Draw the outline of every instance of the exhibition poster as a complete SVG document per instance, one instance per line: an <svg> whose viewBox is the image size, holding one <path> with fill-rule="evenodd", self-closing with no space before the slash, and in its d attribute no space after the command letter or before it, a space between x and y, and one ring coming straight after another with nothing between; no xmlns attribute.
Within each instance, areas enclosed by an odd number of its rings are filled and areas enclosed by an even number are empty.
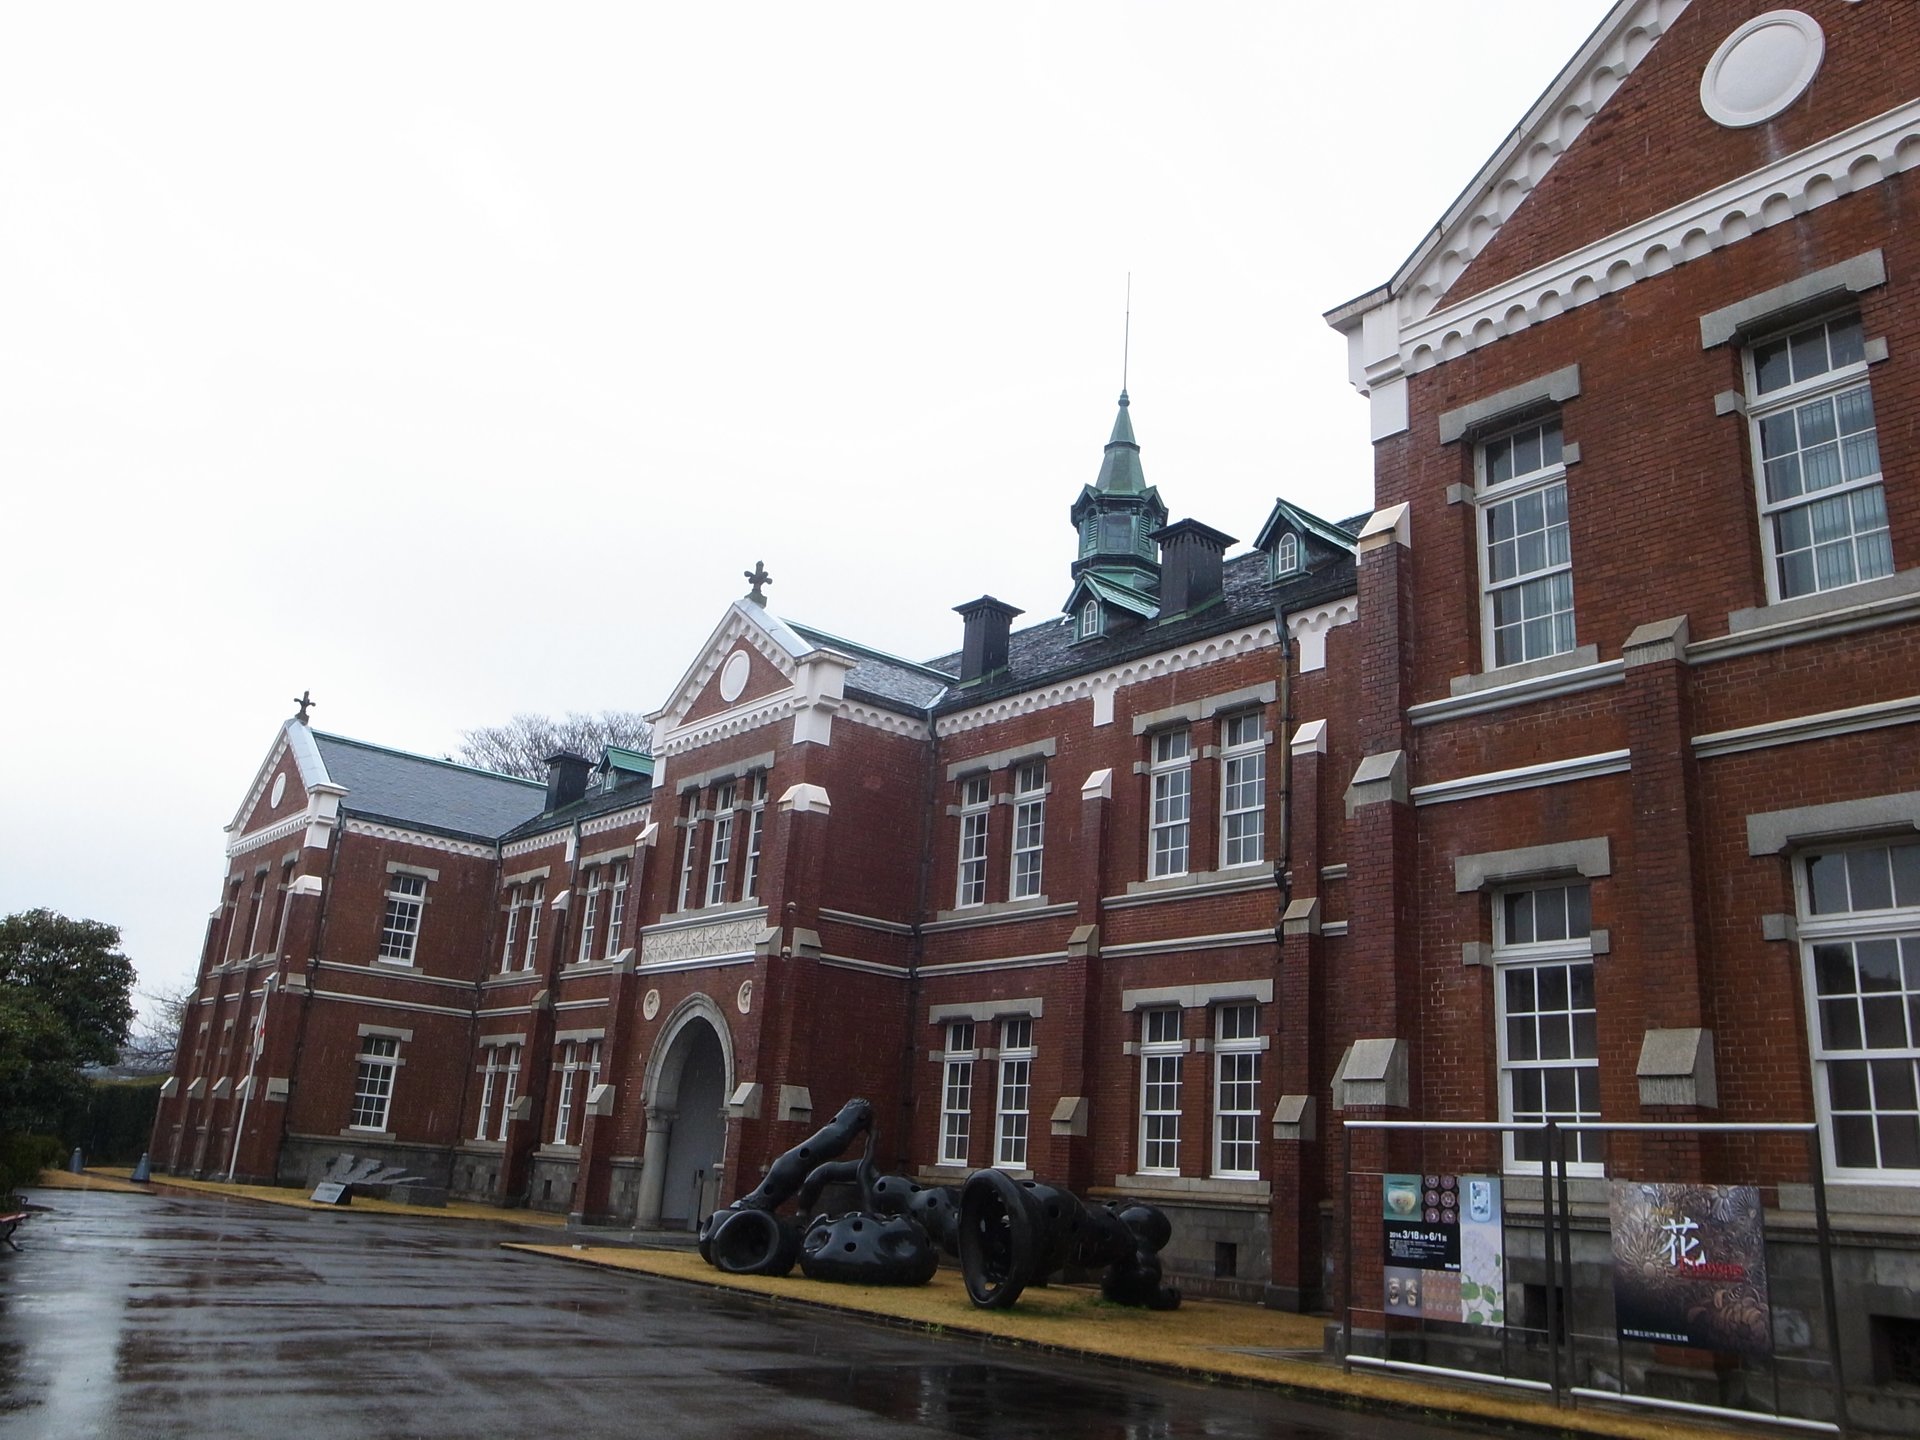
<svg viewBox="0 0 1920 1440"><path fill-rule="evenodd" d="M1761 1198L1757 1187L1614 1180L1610 1190L1616 1320L1622 1338L1763 1356L1772 1350Z"/></svg>
<svg viewBox="0 0 1920 1440"><path fill-rule="evenodd" d="M1431 1174L1389 1174L1383 1177L1384 1297L1386 1314L1488 1326L1504 1326L1505 1285L1500 1180L1492 1177Z"/></svg>

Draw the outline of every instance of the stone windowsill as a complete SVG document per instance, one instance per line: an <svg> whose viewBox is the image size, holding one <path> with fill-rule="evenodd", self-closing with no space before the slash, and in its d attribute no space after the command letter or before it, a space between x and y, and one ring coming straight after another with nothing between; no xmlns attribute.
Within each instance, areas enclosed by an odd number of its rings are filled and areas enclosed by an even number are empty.
<svg viewBox="0 0 1920 1440"><path fill-rule="evenodd" d="M1043 915L1070 912L1074 907L1070 904L1053 905L1045 895L938 911L934 921L922 928L927 932L940 928L963 928L967 926L1011 920L1036 918Z"/></svg>
<svg viewBox="0 0 1920 1440"><path fill-rule="evenodd" d="M1846 611L1904 601L1920 604L1920 569L1910 569L1882 578L1731 612L1728 616L1729 633L1734 634L1778 626L1819 623ZM1897 605L1902 611L1909 605Z"/></svg>
<svg viewBox="0 0 1920 1440"><path fill-rule="evenodd" d="M1265 860L1221 870L1197 872L1129 882L1123 896L1103 898L1103 905L1108 906L1127 902L1144 903L1158 899L1273 886L1274 882L1272 864Z"/></svg>
<svg viewBox="0 0 1920 1440"><path fill-rule="evenodd" d="M1454 677L1449 682L1449 694L1456 697L1526 683L1599 664L1597 645L1588 644L1560 654L1492 669L1480 673Z"/></svg>

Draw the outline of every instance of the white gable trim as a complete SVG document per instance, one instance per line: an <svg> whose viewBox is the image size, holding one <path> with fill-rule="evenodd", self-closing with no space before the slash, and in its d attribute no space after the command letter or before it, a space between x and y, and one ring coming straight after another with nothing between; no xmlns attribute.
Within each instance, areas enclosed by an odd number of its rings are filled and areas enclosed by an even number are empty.
<svg viewBox="0 0 1920 1440"><path fill-rule="evenodd" d="M1920 162L1920 100L1901 106L1439 312L1395 326L1390 318L1397 301L1385 298L1371 312L1335 321L1349 336L1351 374L1357 389L1398 410L1400 429L1406 425L1400 381L1530 326L1655 276L1870 186Z"/></svg>
<svg viewBox="0 0 1920 1440"><path fill-rule="evenodd" d="M1112 722L1114 692L1122 688L1183 670L1197 668L1275 644L1277 632L1272 620L1241 629L1211 636L1190 645L1145 656L1108 669L1071 676L1054 685L998 699L987 704L940 717L935 726L937 735L952 735L1082 699L1093 701L1095 726ZM1290 631L1301 633L1290 623Z"/></svg>
<svg viewBox="0 0 1920 1440"><path fill-rule="evenodd" d="M1430 312L1620 86L1686 9L1690 0L1621 0L1599 25L1394 276L1389 288L1400 300L1399 315L1403 323Z"/></svg>

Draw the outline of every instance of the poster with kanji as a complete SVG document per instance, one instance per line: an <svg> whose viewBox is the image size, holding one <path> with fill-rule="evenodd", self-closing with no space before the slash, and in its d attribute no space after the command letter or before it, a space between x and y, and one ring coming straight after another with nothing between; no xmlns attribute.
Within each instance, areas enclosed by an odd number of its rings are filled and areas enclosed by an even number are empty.
<svg viewBox="0 0 1920 1440"><path fill-rule="evenodd" d="M1772 1343L1761 1202L1757 1187L1614 1180L1610 1187L1616 1321L1623 1338L1753 1355L1769 1354Z"/></svg>
<svg viewBox="0 0 1920 1440"><path fill-rule="evenodd" d="M1505 1289L1500 1181L1493 1177L1389 1174L1383 1177L1383 1297L1386 1313L1485 1326L1503 1326Z"/></svg>

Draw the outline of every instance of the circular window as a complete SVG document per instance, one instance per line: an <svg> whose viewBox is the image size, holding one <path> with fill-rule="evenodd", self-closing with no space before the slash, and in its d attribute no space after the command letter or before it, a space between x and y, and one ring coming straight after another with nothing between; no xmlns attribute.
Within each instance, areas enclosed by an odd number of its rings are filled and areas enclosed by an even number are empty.
<svg viewBox="0 0 1920 1440"><path fill-rule="evenodd" d="M750 663L745 650L734 650L724 663L720 678L720 692L724 701L731 702L737 699L745 689L749 675Z"/></svg>
<svg viewBox="0 0 1920 1440"><path fill-rule="evenodd" d="M275 777L271 790L269 801L270 807L277 807L282 800L286 787L286 775L283 771Z"/></svg>
<svg viewBox="0 0 1920 1440"><path fill-rule="evenodd" d="M1701 103L1708 116L1725 127L1740 128L1759 124L1781 113L1802 95L1818 71L1824 55L1824 35L1819 25L1809 16L1794 10L1779 10L1757 16L1740 26L1721 44L1704 71L1701 84Z"/></svg>

